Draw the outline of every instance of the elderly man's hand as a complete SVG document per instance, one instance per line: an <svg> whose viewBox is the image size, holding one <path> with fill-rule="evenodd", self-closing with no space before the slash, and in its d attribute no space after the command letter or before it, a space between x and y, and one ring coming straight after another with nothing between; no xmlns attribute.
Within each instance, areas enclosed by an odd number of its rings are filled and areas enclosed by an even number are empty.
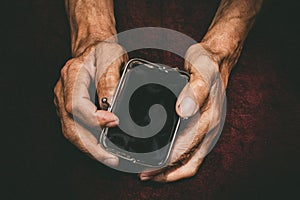
<svg viewBox="0 0 300 200"><path fill-rule="evenodd" d="M54 102L57 108L57 112L61 119L62 129L64 136L80 149L88 154L97 160L113 166L118 165L118 158L103 150L95 136L95 132L100 133L102 127L112 127L118 125L118 118L110 112L103 110L98 110L93 101L95 93L92 88L96 86L99 100L106 96L110 102L111 101L120 77L120 68L123 63L127 61L127 56L121 46L115 43L105 42L100 42L89 47L79 56L68 61L61 71L61 76L54 89L55 95Z"/></svg>
<svg viewBox="0 0 300 200"><path fill-rule="evenodd" d="M214 144L218 136L222 125L221 120L225 96L225 92L230 72L237 61L241 52L245 38L253 24L256 16L260 9L262 4L262 0L255 0L251 1L243 0L221 0L220 4L212 23L200 44L192 45L187 52L186 56L185 69L191 73L190 83L184 89L178 99L176 107L177 113L182 117L186 117L193 116L190 120L186 129L178 137L172 151L170 158L170 164L164 168L156 171L143 172L139 175L142 180L153 180L163 182L175 181L184 178L192 177L197 171L205 156L210 150Z"/></svg>
<svg viewBox="0 0 300 200"><path fill-rule="evenodd" d="M190 47L186 54L185 63L185 68L191 75L190 81L181 93L177 100L176 109L178 115L184 118L190 117L186 128L181 132L177 138L170 156L170 164L164 168L156 171L142 172L139 177L143 180L151 179L155 181L164 182L168 182L190 177L196 173L205 156L210 150L220 132L222 107L224 102L225 92L225 87L224 85L227 81L227 76L221 77L218 64L213 60L211 54L204 49L201 44L197 44ZM206 138L205 136L209 132Z"/></svg>

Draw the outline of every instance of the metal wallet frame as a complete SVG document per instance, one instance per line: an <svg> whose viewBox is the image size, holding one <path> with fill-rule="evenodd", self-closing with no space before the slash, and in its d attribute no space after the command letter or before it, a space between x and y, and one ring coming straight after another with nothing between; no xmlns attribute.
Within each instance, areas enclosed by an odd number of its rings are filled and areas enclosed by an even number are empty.
<svg viewBox="0 0 300 200"><path fill-rule="evenodd" d="M172 140L171 142L166 156L165 159L158 163L158 165L152 165L148 163L146 163L131 156L123 152L121 152L108 146L105 141L108 131L109 128L104 128L101 133L100 136L99 141L102 146L109 152L115 155L131 162L134 163L149 167L160 167L164 165L167 161L174 143L181 120L178 116L178 120L174 131ZM147 61L143 59L137 58L135 58L128 61L123 70L122 75L119 82L114 96L111 105L107 110L111 112L113 109L117 98L120 92L124 82L125 81L126 73L131 66L136 63L139 64L149 65L152 67L156 67L161 70L169 70L167 71L173 70L178 72L183 75L187 76L187 81L189 81L190 76L187 72L180 70L177 68L167 68L163 66Z"/></svg>

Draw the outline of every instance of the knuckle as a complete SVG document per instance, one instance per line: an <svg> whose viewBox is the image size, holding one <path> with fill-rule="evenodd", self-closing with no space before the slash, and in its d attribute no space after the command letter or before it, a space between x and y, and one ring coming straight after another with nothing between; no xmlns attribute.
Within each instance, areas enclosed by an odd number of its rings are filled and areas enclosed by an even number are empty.
<svg viewBox="0 0 300 200"><path fill-rule="evenodd" d="M100 119L103 123L104 122L108 121L108 116L106 114L102 114L100 117Z"/></svg>
<svg viewBox="0 0 300 200"><path fill-rule="evenodd" d="M186 56L187 57L194 53L199 51L200 45L198 44L194 44L192 45L187 49Z"/></svg>
<svg viewBox="0 0 300 200"><path fill-rule="evenodd" d="M193 168L189 170L184 173L184 176L188 178L188 177L192 177L196 175L197 171L197 169L195 168Z"/></svg>
<svg viewBox="0 0 300 200"><path fill-rule="evenodd" d="M202 94L206 94L206 96L209 92L209 88L210 89L207 83L199 76L198 77L194 77L194 81L191 82L192 85L194 90L196 90L196 91L201 93Z"/></svg>
<svg viewBox="0 0 300 200"><path fill-rule="evenodd" d="M195 169L191 170L190 177L195 176L196 175L198 170L196 169L198 168L193 168Z"/></svg>
<svg viewBox="0 0 300 200"><path fill-rule="evenodd" d="M115 57L119 57L119 60L121 57L121 60L127 56L124 56L126 53L125 49L120 45L116 43L107 43L105 42L100 44L102 45L98 48L100 48L106 51L107 52L111 52Z"/></svg>
<svg viewBox="0 0 300 200"><path fill-rule="evenodd" d="M67 125L64 121L65 120L61 120L62 128L62 134L66 139L70 140L70 135L71 135L69 131L70 131L69 127Z"/></svg>
<svg viewBox="0 0 300 200"><path fill-rule="evenodd" d="M64 66L62 68L60 72L61 76L62 77L66 76L68 73L70 69L74 68L73 62L74 64L75 59L70 59L72 60L68 60Z"/></svg>
<svg viewBox="0 0 300 200"><path fill-rule="evenodd" d="M123 47L120 45L116 43L105 43L105 48L107 48L114 52L119 53L124 51Z"/></svg>
<svg viewBox="0 0 300 200"><path fill-rule="evenodd" d="M200 77L198 77L197 82L198 83L196 83L199 88L203 90L208 90L208 84Z"/></svg>
<svg viewBox="0 0 300 200"><path fill-rule="evenodd" d="M83 111L81 110L85 108L81 105L85 105L82 102L76 99L69 99L65 104L65 108L68 113L70 114L77 115Z"/></svg>
<svg viewBox="0 0 300 200"><path fill-rule="evenodd" d="M68 66L69 65L65 66L61 69L60 73L61 77L64 77L66 75L68 68L67 70Z"/></svg>
<svg viewBox="0 0 300 200"><path fill-rule="evenodd" d="M124 50L123 49L119 44L113 43L115 44L111 45L112 49L118 51Z"/></svg>
<svg viewBox="0 0 300 200"><path fill-rule="evenodd" d="M67 103L66 101L65 108L68 113L72 113L73 109L73 105L72 101L68 101Z"/></svg>

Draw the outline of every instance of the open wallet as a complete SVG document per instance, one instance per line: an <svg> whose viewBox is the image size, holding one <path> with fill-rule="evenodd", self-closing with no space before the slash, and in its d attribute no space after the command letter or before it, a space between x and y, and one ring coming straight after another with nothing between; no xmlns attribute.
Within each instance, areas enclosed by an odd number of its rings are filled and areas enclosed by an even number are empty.
<svg viewBox="0 0 300 200"><path fill-rule="evenodd" d="M142 59L135 58L128 61L124 68L111 105L107 110L112 112L120 118L119 125L115 127L103 129L99 140L105 150L115 155L132 163L149 167L161 167L166 164L175 139L177 134L181 119L176 113L175 106L178 96L189 80L189 74L176 68L172 68L161 64L152 63Z"/></svg>

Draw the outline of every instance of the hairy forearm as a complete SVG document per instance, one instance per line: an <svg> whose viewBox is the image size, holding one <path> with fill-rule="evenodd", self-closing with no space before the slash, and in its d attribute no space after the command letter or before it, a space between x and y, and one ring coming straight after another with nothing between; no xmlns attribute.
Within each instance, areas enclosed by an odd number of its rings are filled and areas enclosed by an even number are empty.
<svg viewBox="0 0 300 200"><path fill-rule="evenodd" d="M245 39L254 22L256 16L260 9L262 4L262 0L222 0L217 11L212 23L207 33L201 42L205 49L211 52L214 58L219 64L221 72L227 77L237 60L239 56Z"/></svg>
<svg viewBox="0 0 300 200"><path fill-rule="evenodd" d="M65 0L66 9L68 16L70 24L71 32L71 40L72 52L73 56L77 56L81 54L85 49L96 42L103 41L109 38L111 38L113 42L117 39L110 37L116 34L115 22L113 4L113 0Z"/></svg>

